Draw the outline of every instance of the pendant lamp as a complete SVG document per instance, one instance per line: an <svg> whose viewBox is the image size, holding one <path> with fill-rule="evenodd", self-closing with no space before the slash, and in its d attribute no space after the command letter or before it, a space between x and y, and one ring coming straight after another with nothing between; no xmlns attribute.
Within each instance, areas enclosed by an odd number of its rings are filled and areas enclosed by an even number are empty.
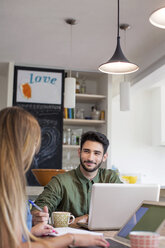
<svg viewBox="0 0 165 248"><path fill-rule="evenodd" d="M129 62L127 58L124 55L121 49L120 43L119 28L119 0L118 1L118 10L117 23L118 21L117 28L117 44L116 49L114 53L114 54L111 59L110 59L105 63L101 64L98 69L102 72L104 73L113 74L127 74L132 73L138 70L139 68L136 64Z"/></svg>
<svg viewBox="0 0 165 248"><path fill-rule="evenodd" d="M152 24L157 27L164 29L165 29L165 7L161 7L163 8L160 8L154 11L150 16L149 20L151 23Z"/></svg>
<svg viewBox="0 0 165 248"><path fill-rule="evenodd" d="M70 76L65 78L64 89L64 108L75 108L76 97L75 93L76 85L76 79L72 77L71 67L72 53L72 25L74 25L76 24L76 20L74 19L66 19L65 22L70 25L71 29L70 46Z"/></svg>

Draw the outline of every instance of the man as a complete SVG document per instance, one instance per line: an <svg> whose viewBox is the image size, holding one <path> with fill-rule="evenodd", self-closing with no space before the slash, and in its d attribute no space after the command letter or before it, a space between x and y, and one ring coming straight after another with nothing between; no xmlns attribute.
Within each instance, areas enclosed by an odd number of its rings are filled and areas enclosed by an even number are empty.
<svg viewBox="0 0 165 248"><path fill-rule="evenodd" d="M107 153L107 149L109 145L109 142L105 135L98 132L89 131L83 134L81 138L81 143L80 148L78 152L80 159L80 165L75 169L67 172L63 174L59 174L51 179L51 181L45 186L44 190L41 195L39 195L35 203L44 209L42 213L36 210L32 211L34 225L42 221L47 221L49 216L48 211L49 209L50 216L53 211L69 211L76 217L76 221L85 220L87 219L87 215L89 212L89 207L91 192L92 185L95 183L121 183L121 182L118 176L114 171L100 168L101 164L106 161L108 155Z"/></svg>

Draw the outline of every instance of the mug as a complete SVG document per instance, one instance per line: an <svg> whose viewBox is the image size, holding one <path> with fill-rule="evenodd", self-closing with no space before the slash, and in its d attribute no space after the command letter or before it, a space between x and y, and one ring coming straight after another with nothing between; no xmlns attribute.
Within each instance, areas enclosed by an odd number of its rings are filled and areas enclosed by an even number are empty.
<svg viewBox="0 0 165 248"><path fill-rule="evenodd" d="M63 212L55 211L57 212L53 212L52 215L52 222L53 226L57 228L58 227L69 227L67 226L74 222L75 218L70 212Z"/></svg>
<svg viewBox="0 0 165 248"><path fill-rule="evenodd" d="M132 231L134 232L130 232L129 236L130 238L131 248L159 248L159 246L160 234L154 232L142 231Z"/></svg>

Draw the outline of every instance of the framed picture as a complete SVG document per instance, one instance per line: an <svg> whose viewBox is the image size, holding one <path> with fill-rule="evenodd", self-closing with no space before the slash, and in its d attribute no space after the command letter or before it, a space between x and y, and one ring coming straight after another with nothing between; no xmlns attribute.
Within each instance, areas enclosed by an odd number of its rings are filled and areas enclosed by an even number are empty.
<svg viewBox="0 0 165 248"><path fill-rule="evenodd" d="M24 108L36 117L39 123L41 128L42 138L41 148L39 152L35 157L31 168L58 169L62 168L62 144L63 122L63 104L64 82L64 70L49 69L43 68L15 66L14 71L14 82L13 101L13 105L19 106ZM27 175L27 180L29 185L39 185L30 169Z"/></svg>
<svg viewBox="0 0 165 248"><path fill-rule="evenodd" d="M62 104L63 81L63 71L59 70L47 69L40 68L26 67L15 66L14 81L14 88L16 92L14 102L33 103L52 104L56 104L60 105Z"/></svg>

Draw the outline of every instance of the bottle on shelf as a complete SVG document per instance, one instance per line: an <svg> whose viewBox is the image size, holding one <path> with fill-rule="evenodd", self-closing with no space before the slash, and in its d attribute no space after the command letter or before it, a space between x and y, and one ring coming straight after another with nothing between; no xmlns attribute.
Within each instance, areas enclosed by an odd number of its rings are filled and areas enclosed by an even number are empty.
<svg viewBox="0 0 165 248"><path fill-rule="evenodd" d="M97 110L96 106L92 106L91 109L91 118L94 120L99 120L100 118L100 111Z"/></svg>
<svg viewBox="0 0 165 248"><path fill-rule="evenodd" d="M101 110L100 115L100 120L105 120L105 111L103 110Z"/></svg>
<svg viewBox="0 0 165 248"><path fill-rule="evenodd" d="M86 92L86 86L85 79L83 79L81 84L80 87L80 92L81 94L85 94Z"/></svg>
<svg viewBox="0 0 165 248"><path fill-rule="evenodd" d="M76 138L76 133L73 129L72 136L72 145L77 145Z"/></svg>
<svg viewBox="0 0 165 248"><path fill-rule="evenodd" d="M63 131L63 143L64 145L67 144L67 132L65 128Z"/></svg>
<svg viewBox="0 0 165 248"><path fill-rule="evenodd" d="M69 127L67 130L67 144L70 145L71 145L71 129Z"/></svg>
<svg viewBox="0 0 165 248"><path fill-rule="evenodd" d="M80 85L78 72L76 72L76 93L80 93Z"/></svg>
<svg viewBox="0 0 165 248"><path fill-rule="evenodd" d="M74 129L76 130L72 130L72 145L80 145L80 138L82 134L83 130L81 129Z"/></svg>

